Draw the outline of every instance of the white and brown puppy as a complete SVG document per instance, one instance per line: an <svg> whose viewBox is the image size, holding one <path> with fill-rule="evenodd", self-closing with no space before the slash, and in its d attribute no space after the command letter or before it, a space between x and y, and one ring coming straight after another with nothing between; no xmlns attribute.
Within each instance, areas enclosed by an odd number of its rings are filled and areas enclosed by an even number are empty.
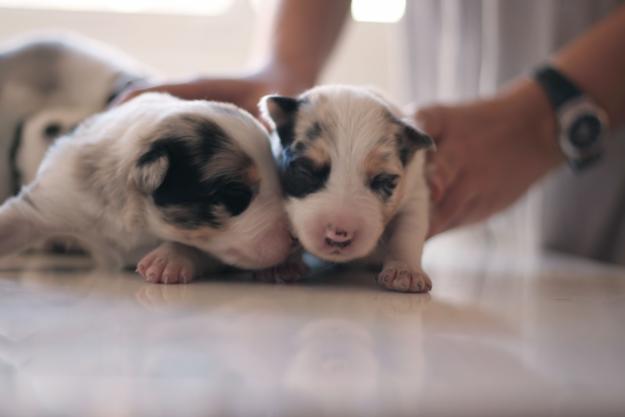
<svg viewBox="0 0 625 417"><path fill-rule="evenodd" d="M297 98L267 95L261 102L261 112L275 128L274 151L278 150L282 184L286 199L286 207L293 231L305 249L317 257L333 262L344 262L370 257L383 262L383 268L378 277L378 282L385 287L397 291L426 292L431 289L431 280L421 268L421 255L428 228L429 194L424 172L425 150L433 147L433 140L418 129L380 95L367 89L343 86L322 86L311 89Z"/></svg>
<svg viewBox="0 0 625 417"><path fill-rule="evenodd" d="M143 95L107 112L94 116L83 123L72 133L59 139L46 155L34 181L0 207L0 256L23 249L38 240L60 235L74 236L91 252L100 265L116 268L134 264L143 257L138 266L139 271L148 281L173 283L187 281L205 270L211 263L206 253L229 265L249 269L264 268L283 261L289 253L291 241L281 195L279 180L266 132L252 116L232 105L203 101L184 101L165 94L152 93Z"/></svg>

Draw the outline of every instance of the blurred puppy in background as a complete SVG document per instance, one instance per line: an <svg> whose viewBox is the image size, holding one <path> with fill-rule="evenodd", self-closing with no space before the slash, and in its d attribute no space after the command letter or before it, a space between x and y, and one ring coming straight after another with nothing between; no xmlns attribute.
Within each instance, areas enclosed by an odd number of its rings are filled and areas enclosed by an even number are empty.
<svg viewBox="0 0 625 417"><path fill-rule="evenodd" d="M0 165L0 201L16 194L21 186L32 180L47 148L59 137L68 132L87 117L101 111L127 87L143 83L153 72L145 69L128 57L97 42L74 34L49 34L44 33L27 35L0 45L0 156L5 162Z"/></svg>

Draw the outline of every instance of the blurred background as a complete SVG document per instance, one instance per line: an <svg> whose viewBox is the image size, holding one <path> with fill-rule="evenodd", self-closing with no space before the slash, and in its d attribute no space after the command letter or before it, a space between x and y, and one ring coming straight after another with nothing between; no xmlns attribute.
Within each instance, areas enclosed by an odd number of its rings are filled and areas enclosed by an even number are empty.
<svg viewBox="0 0 625 417"><path fill-rule="evenodd" d="M0 0L0 42L25 32L51 29L76 32L114 46L154 69L164 77L182 77L203 74L221 74L241 71L253 65L259 49L258 40L263 15L269 15L274 4L273 0L88 0ZM401 23L405 10L405 0L354 0L352 6L352 18L322 81L326 83L346 83L375 85L399 102L409 101L408 91L401 88L404 78L400 44L403 40Z"/></svg>
<svg viewBox="0 0 625 417"><path fill-rule="evenodd" d="M0 0L0 42L34 31L70 31L95 39L120 50L155 71L163 78L192 77L198 75L232 75L252 68L262 53L261 38L275 4L273 0ZM406 60L406 38L404 20L406 12L406 0L352 0L351 18L320 83L343 83L375 86L398 104L406 104L412 100ZM536 219L535 209L525 203L520 210L514 210L513 216L499 216L485 224L438 236L427 245L426 258L445 255L450 246L482 243L501 248L511 247L528 251L533 247L535 237L531 227L526 227ZM505 234L494 233L499 228L506 230ZM518 231L510 234L512 226Z"/></svg>

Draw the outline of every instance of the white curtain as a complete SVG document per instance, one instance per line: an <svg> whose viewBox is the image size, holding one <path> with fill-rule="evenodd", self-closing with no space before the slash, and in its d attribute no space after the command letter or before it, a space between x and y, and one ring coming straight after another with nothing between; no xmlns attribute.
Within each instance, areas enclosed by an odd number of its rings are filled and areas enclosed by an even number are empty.
<svg viewBox="0 0 625 417"><path fill-rule="evenodd" d="M550 54L598 21L622 2L615 0L408 0L405 21L405 43L409 64L406 81L414 101L421 104L469 99L491 94L504 83L535 68L547 60ZM607 140L606 156L599 167L577 176L564 168L550 176L511 209L480 226L456 234L456 240L462 242L479 240L486 244L526 251L547 248L607 261L625 264L625 135L620 132Z"/></svg>

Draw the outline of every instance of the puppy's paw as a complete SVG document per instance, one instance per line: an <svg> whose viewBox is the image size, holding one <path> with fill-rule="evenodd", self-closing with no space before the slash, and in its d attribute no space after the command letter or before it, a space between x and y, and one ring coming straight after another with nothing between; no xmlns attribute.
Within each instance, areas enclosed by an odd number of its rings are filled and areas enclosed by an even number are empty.
<svg viewBox="0 0 625 417"><path fill-rule="evenodd" d="M255 271L253 274L253 278L264 282L287 283L291 283L299 280L305 276L310 268L300 259L297 260L288 260L283 263L263 270Z"/></svg>
<svg viewBox="0 0 625 417"><path fill-rule="evenodd" d="M427 274L420 270L411 269L406 264L399 262L387 262L377 278L377 282L383 287L393 291L421 293L429 292L432 287L432 283Z"/></svg>
<svg viewBox="0 0 625 417"><path fill-rule="evenodd" d="M195 276L197 272L195 256L170 244L162 244L142 258L137 267L137 271L147 282L168 284L187 283L191 281Z"/></svg>

